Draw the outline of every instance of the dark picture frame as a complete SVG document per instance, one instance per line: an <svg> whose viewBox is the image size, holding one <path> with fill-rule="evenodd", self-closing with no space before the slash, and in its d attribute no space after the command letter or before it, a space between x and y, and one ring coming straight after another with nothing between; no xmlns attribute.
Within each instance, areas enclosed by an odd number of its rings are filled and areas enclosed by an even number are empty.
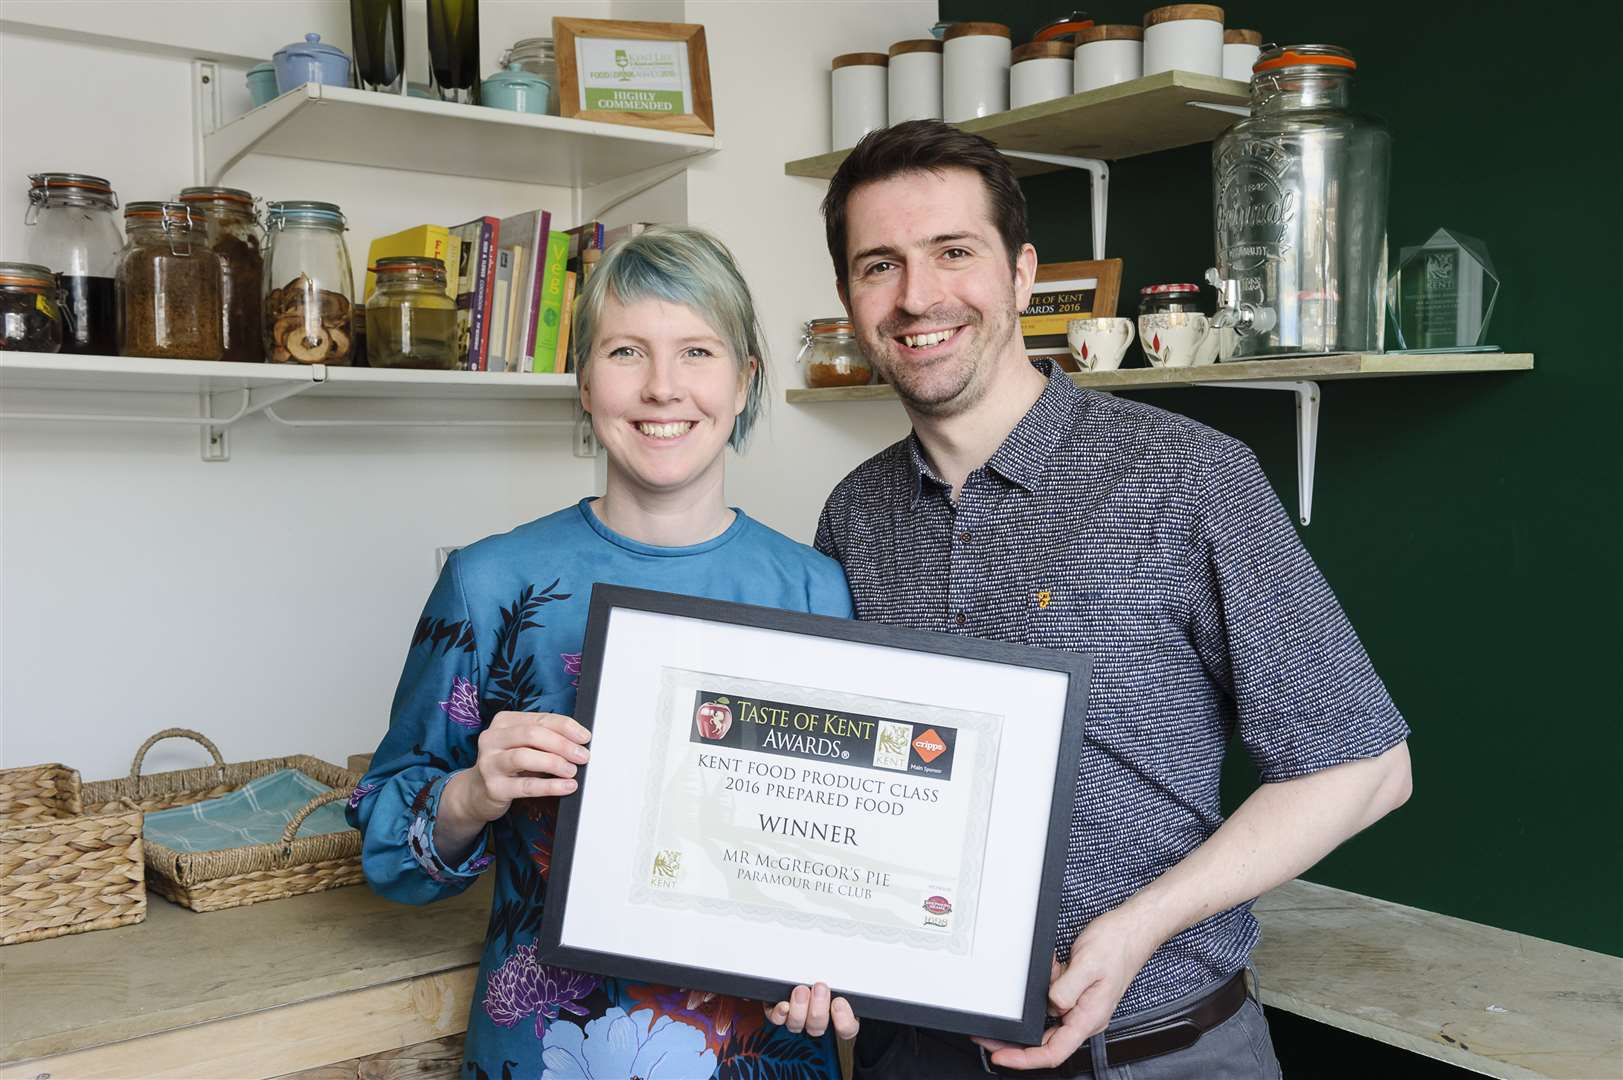
<svg viewBox="0 0 1623 1080"><path fill-rule="evenodd" d="M1083 741L1091 658L1082 654L597 583L592 591L575 719L593 731L593 761L578 772L579 790L560 802L537 957L544 962L604 975L772 1002L785 999L795 983L822 979L850 1000L858 1016L1035 1045L1044 1028L1064 864ZM961 742L960 779L994 789L985 807L985 876L976 879L964 933L975 935L971 951L954 957L917 951L891 937L875 945L854 934L792 926L775 939L772 926L737 922L685 923L660 920L720 920L709 908L675 913L618 899L645 885L626 849L653 830L660 806L625 806L622 793L670 791L647 782L663 761L685 760L709 714L690 697L665 698L692 713L695 730L667 736L675 749L668 760L650 748L655 729L675 730L674 711L655 707L652 679L628 677L674 661L656 655L663 640L691 664L695 649L706 649L701 679L728 679L710 673L732 661L740 678L776 667L798 671L802 657L814 673L806 682L837 692L840 676L866 664L866 680L897 671L898 704L918 700L920 709L945 708L982 694L1006 704L989 739ZM977 978L952 979L952 1005L938 1000L949 991L936 983L933 1002L874 992L904 954L943 964L978 965L996 960L999 999L978 1003ZM747 948L754 971L670 959L677 940L691 959L696 934L753 934L727 946L742 955ZM826 971L794 970L766 976L774 941L813 941ZM603 921L614 903L654 946L627 946ZM1029 883L995 868L993 857L1041 869ZM925 671L936 702L904 697ZM1031 810L1046 807L1047 821L1032 821ZM1032 916L1009 925L1006 910ZM970 682L935 678L944 670ZM1027 775L1027 766L1050 770L1047 775ZM1028 942L1018 953L1004 941ZM856 776L859 760L841 767ZM580 912L571 917L572 891Z"/></svg>

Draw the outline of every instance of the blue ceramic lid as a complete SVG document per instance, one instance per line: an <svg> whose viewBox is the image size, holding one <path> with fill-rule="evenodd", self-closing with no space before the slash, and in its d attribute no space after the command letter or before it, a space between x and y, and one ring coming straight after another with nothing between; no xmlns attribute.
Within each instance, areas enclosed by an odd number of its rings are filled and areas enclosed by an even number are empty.
<svg viewBox="0 0 1623 1080"><path fill-rule="evenodd" d="M510 62L505 71L499 72L484 80L483 85L492 88L506 86L521 87L538 90L551 88L547 81L524 69L519 62Z"/></svg>
<svg viewBox="0 0 1623 1080"><path fill-rule="evenodd" d="M292 43L277 51L277 56L310 56L318 59L335 57L342 58L348 63L348 55L343 50L321 42L319 33L307 33L304 42Z"/></svg>

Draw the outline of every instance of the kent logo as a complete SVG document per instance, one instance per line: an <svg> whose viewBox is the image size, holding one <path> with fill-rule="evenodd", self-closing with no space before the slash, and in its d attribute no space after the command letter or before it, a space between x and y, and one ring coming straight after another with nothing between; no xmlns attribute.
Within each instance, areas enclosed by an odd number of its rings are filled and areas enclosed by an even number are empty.
<svg viewBox="0 0 1623 1080"><path fill-rule="evenodd" d="M930 763L947 751L947 746L936 731L932 727L915 738L911 745L926 764Z"/></svg>

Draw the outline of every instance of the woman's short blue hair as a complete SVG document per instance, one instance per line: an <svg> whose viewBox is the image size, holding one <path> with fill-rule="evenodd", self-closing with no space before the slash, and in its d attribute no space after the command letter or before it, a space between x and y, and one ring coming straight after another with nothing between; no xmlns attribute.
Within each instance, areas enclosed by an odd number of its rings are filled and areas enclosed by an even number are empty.
<svg viewBox="0 0 1623 1080"><path fill-rule="evenodd" d="M753 357L757 362L748 387L745 406L736 419L729 443L736 451L742 447L763 410L768 380L765 343L750 291L726 246L706 231L688 226L653 226L608 250L589 279L575 307L571 338L578 380L584 385L604 304L611 294L625 305L649 298L682 305L699 315L726 344L741 373Z"/></svg>

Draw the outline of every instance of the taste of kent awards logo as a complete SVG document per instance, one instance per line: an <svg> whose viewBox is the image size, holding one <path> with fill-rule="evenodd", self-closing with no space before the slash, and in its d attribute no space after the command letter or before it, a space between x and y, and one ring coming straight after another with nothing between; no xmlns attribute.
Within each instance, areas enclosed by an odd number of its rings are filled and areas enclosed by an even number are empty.
<svg viewBox="0 0 1623 1080"><path fill-rule="evenodd" d="M719 740L725 737L733 722L733 715L727 698L721 698L700 705L696 711L695 720L700 736L708 740Z"/></svg>

